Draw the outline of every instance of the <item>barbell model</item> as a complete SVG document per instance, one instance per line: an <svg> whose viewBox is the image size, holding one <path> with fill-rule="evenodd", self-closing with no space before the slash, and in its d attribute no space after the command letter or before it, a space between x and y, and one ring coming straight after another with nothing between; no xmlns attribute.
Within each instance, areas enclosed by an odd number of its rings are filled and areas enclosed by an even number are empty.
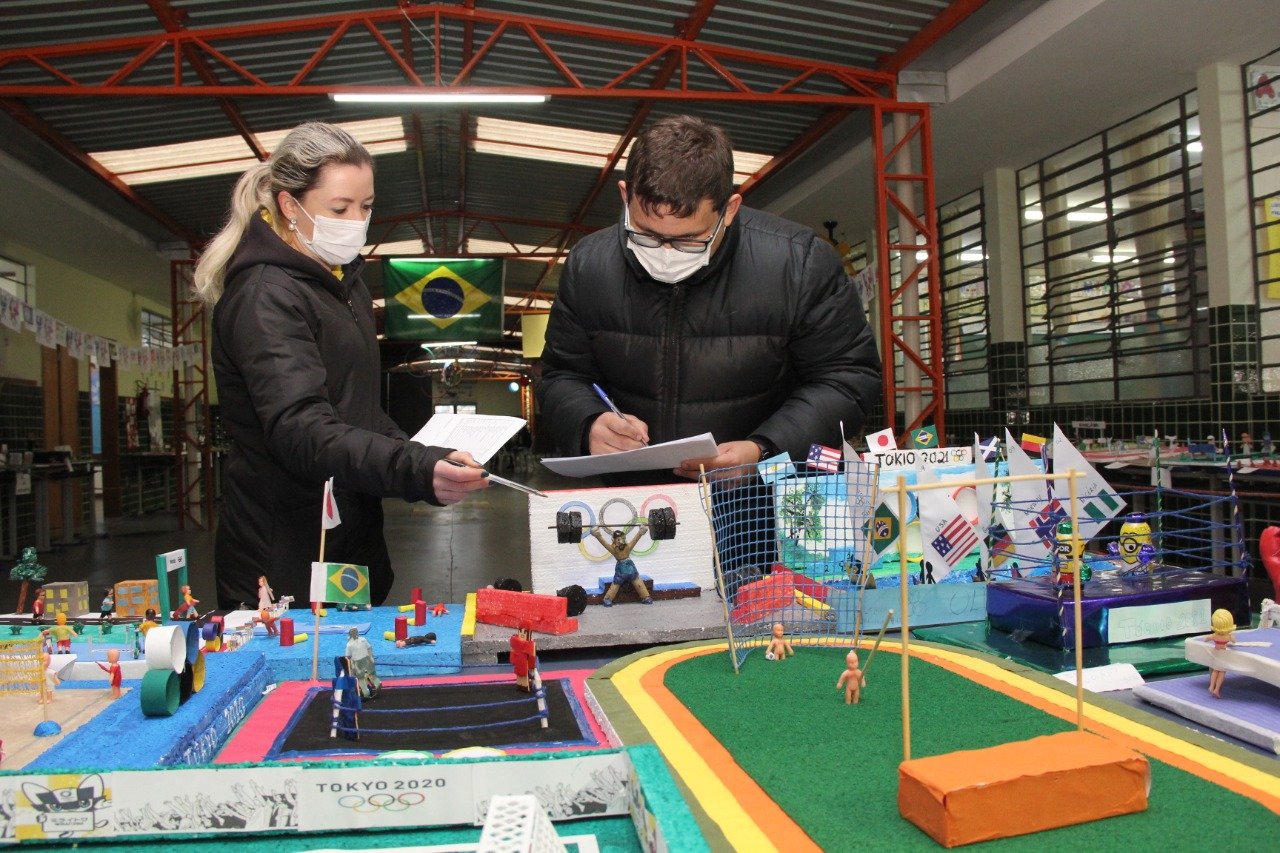
<svg viewBox="0 0 1280 853"><path fill-rule="evenodd" d="M646 527L651 538L656 541L674 539L678 525L673 508L661 507L648 511L646 523L636 523L601 525L596 526L606 529L638 527ZM561 544L573 544L581 541L583 537L583 528L582 515L579 511L557 512L555 529L557 533L557 542Z"/></svg>

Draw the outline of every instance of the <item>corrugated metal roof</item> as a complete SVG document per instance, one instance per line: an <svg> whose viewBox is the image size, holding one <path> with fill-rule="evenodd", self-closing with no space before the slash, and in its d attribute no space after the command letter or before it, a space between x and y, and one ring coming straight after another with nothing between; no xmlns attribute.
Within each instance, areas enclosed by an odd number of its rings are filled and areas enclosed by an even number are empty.
<svg viewBox="0 0 1280 853"><path fill-rule="evenodd" d="M352 106L334 103L324 96L235 97L229 101L255 133L285 129L307 120L345 121L400 115L412 143L412 115L419 116L424 150L378 156L376 219L463 206L476 217L490 215L568 223L577 215L597 177L599 169L464 151L477 114L617 134L625 129L638 107L636 100L560 98L538 107L472 108L466 123L457 109ZM700 43L867 69L901 48L948 6L948 0L723 0L709 5L688 0L477 0L475 9L660 37L672 36L699 8L712 7L695 38ZM190 97L41 97L22 99L49 126L88 153L232 136L237 132L219 99ZM318 0L174 0L187 29L257 25L265 32L217 42L217 50L272 86L286 84L329 37L329 30L266 33L275 24L324 15L398 10L397 2ZM159 34L164 28L144 0L109 2L57 2L6 0L0 12L0 51ZM649 119L685 111L723 125L738 149L771 155L783 151L827 110L823 106L656 101ZM194 233L209 235L222 223L234 174L138 186L135 192ZM366 28L354 25L306 78L313 85L397 84L408 79ZM586 86L599 87L613 80L650 54L651 46L593 38L587 33L543 33L543 37ZM474 85L562 86L566 81L533 41L515 28L499 39L468 81ZM411 49L416 73L429 80L434 67L431 20L393 18L376 29L394 47ZM60 72L99 85L118 72L131 53L60 57L48 63ZM795 72L724 58L723 67L752 88L784 85ZM440 60L446 81L458 72L469 53L461 26L445 27ZM132 85L165 85L174 75L172 52L162 51L128 75ZM718 72L694 58L667 85L730 89ZM594 228L612 223L619 211L611 176L580 221ZM0 65L0 84L52 82L51 74L29 62ZM558 243L555 229L508 223L501 232L520 244ZM542 262L512 261L507 286L516 290L530 287L544 271ZM228 65L207 56L205 63L220 83L244 82ZM835 92L840 84L818 77L799 84L797 92ZM431 235L440 244L456 238L457 221L436 222ZM478 21L471 30L471 51L484 44L496 25ZM624 89L649 84L659 64L653 63L624 84ZM418 232L402 222L385 239L411 239ZM495 227L484 225L474 235L500 240ZM189 66L183 79L198 79Z"/></svg>

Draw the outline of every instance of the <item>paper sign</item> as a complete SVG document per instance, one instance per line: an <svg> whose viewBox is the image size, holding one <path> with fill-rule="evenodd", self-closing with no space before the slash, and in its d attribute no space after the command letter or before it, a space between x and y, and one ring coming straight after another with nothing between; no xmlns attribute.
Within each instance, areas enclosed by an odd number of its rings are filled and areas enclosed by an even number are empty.
<svg viewBox="0 0 1280 853"><path fill-rule="evenodd" d="M973 464L973 448L969 446L947 447L928 449L924 448L889 451L869 451L863 454L863 461L871 463L879 463L882 469L929 467L962 464Z"/></svg>
<svg viewBox="0 0 1280 853"><path fill-rule="evenodd" d="M1148 639L1182 635L1209 631L1211 602L1208 598L1197 600L1161 604L1114 608L1107 610L1108 644L1125 643Z"/></svg>
<svg viewBox="0 0 1280 853"><path fill-rule="evenodd" d="M1122 663L1087 668L1083 669L1083 685L1085 689L1094 692L1105 692L1131 689L1146 683L1132 664ZM1072 685L1076 684L1075 669L1055 674L1055 677Z"/></svg>

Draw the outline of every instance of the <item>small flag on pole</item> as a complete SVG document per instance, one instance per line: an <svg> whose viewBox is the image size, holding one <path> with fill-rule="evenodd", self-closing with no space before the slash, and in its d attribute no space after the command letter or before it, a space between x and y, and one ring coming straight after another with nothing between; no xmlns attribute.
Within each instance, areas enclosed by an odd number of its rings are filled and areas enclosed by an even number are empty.
<svg viewBox="0 0 1280 853"><path fill-rule="evenodd" d="M1029 453L1040 454L1047 442L1047 438L1028 433L1023 433L1020 444L1023 450Z"/></svg>
<svg viewBox="0 0 1280 853"><path fill-rule="evenodd" d="M867 435L868 450L873 453L897 450L896 439L892 428L887 428L880 431Z"/></svg>
<svg viewBox="0 0 1280 853"><path fill-rule="evenodd" d="M322 529L328 530L337 527L342 523L333 493L334 478L329 478L325 483L322 506Z"/></svg>
<svg viewBox="0 0 1280 853"><path fill-rule="evenodd" d="M817 444L812 444L806 462L812 467L825 471L834 473L840 470L841 453L835 449Z"/></svg>
<svg viewBox="0 0 1280 853"><path fill-rule="evenodd" d="M989 463L997 461L999 438L995 436L979 441L976 448L984 461Z"/></svg>
<svg viewBox="0 0 1280 853"><path fill-rule="evenodd" d="M915 430L911 433L911 437L914 448L930 448L938 446L939 442L936 426L930 425Z"/></svg>
<svg viewBox="0 0 1280 853"><path fill-rule="evenodd" d="M368 567L351 564L313 562L310 589L310 601L315 602L325 602L339 604L371 604Z"/></svg>

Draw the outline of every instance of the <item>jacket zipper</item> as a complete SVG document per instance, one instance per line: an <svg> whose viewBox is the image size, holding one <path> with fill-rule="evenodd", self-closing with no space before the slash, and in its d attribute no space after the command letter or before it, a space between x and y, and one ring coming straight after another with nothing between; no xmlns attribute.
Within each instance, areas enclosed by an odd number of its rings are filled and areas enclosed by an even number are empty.
<svg viewBox="0 0 1280 853"><path fill-rule="evenodd" d="M663 377L669 377L661 390L661 421L664 440L671 440L677 437L676 430L676 419L678 391L680 382L679 369L679 321L683 296L682 282L673 284L666 330L663 341Z"/></svg>

